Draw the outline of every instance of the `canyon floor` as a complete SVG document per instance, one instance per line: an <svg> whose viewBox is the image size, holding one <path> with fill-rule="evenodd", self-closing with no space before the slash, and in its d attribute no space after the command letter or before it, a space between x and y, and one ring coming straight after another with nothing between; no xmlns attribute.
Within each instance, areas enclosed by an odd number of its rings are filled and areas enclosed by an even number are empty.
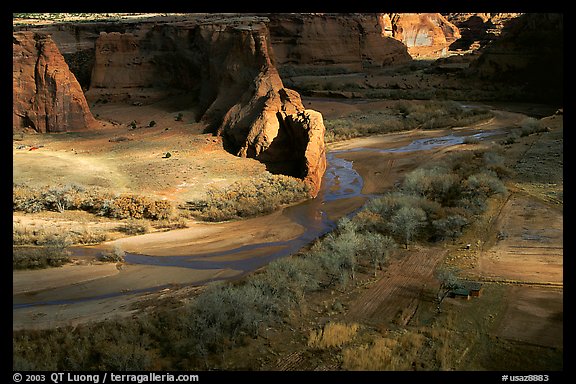
<svg viewBox="0 0 576 384"><path fill-rule="evenodd" d="M267 370L339 370L342 351L313 349L307 345L308 332L327 322L359 323L362 330L349 347L360 346L376 334L399 331L414 333L435 329L444 366L432 366L423 355L413 365L414 370L563 370L563 178L562 174L563 132L562 114L544 118L549 131L520 138L506 149L507 163L516 169L516 176L507 182L508 194L492 202L486 214L455 243L403 250L376 279L369 271L360 271L355 285L344 292L323 292L309 299L312 308L284 328L270 329L266 338L221 357L230 367ZM187 219L188 228L128 237L117 230L119 222L78 212L23 214L14 212L13 223L33 228L56 227L65 232L81 227L106 229L112 238L61 268L13 272L13 300L22 306L13 310L13 330L50 328L130 315L184 298L199 289L196 284L212 279L241 277L241 271L227 268L199 269L95 262L93 253L120 243L124 251L159 256L182 255L223 251L253 242L287 241L300 235L303 228L280 211L269 215L245 220L211 224ZM93 111L103 123L101 129L93 132L41 135L28 134L13 143L13 183L45 184L70 183L99 186L114 191L133 191L182 203L202 196L210 185L222 186L266 173L265 166L254 160L238 158L224 151L218 139L202 132L200 125L193 122L193 112L177 104L163 103L144 106L122 105L95 105ZM488 139L497 143L525 117L522 105L494 106L494 119L481 125L448 130L417 130L355 139L329 144L329 151L359 148L367 150L344 154L364 180L363 194L376 194L386 192L410 170L450 151L470 150L483 144L465 144L412 153L384 153L377 150L404 146L418 139L499 129L503 130ZM467 300L447 299L438 313L434 299L439 286L432 273L439 265L456 265L468 278L483 282L483 295ZM308 108L319 110L327 119L359 111L376 110L386 103L377 101L353 102L340 99L302 98ZM325 211L335 219L361 206L364 197L326 203ZM128 129L129 122L136 121L137 129ZM179 112L183 114L182 122L174 118ZM466 243L474 244L471 249L463 249ZM72 305L65 300L80 300ZM259 256L255 250L249 256Z"/></svg>

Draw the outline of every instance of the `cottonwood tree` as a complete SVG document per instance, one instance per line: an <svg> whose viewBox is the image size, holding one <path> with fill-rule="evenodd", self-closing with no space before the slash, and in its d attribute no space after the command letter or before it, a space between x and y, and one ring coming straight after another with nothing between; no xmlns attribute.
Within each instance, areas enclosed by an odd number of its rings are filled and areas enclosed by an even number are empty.
<svg viewBox="0 0 576 384"><path fill-rule="evenodd" d="M426 214L423 209L414 207L402 206L391 218L390 226L391 226L393 232L403 239L406 249L408 249L408 244L417 233L419 229L425 225L426 218Z"/></svg>
<svg viewBox="0 0 576 384"><path fill-rule="evenodd" d="M345 217L338 222L337 229L326 236L323 240L313 247L313 252L326 274L330 279L327 285L331 285L337 280L343 288L347 283L350 276L354 280L358 253L361 248L361 235L357 232L358 226L356 223Z"/></svg>
<svg viewBox="0 0 576 384"><path fill-rule="evenodd" d="M465 217L458 215L450 215L445 218L433 221L433 225L436 230L440 235L444 237L448 237L452 239L452 243L454 244L457 238L462 235L462 231L465 226L469 223Z"/></svg>
<svg viewBox="0 0 576 384"><path fill-rule="evenodd" d="M382 269L382 266L388 258L390 253L396 246L396 242L390 236L386 236L376 233L368 232L362 236L361 240L362 244L362 253L369 258L374 267L374 276L376 276L378 268Z"/></svg>
<svg viewBox="0 0 576 384"><path fill-rule="evenodd" d="M337 237L335 238L333 251L339 253L338 258L340 262L341 282L344 286L347 281L347 274L349 270L352 280L354 280L357 261L357 254L360 247L360 238L357 232L357 224L352 221L349 218L345 217L338 222Z"/></svg>

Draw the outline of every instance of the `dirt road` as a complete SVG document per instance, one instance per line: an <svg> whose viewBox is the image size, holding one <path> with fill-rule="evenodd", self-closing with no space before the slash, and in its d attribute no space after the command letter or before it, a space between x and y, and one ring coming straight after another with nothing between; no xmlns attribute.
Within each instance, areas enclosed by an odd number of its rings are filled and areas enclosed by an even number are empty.
<svg viewBox="0 0 576 384"><path fill-rule="evenodd" d="M347 314L347 322L360 322L377 326L382 325L386 326L393 323L403 326L407 324L416 311L419 304L422 300L430 300L429 290L436 288L438 284L433 275L436 266L446 254L447 250L440 248L425 248L414 247L410 250L401 250L397 260L392 261L381 278L356 299Z"/></svg>

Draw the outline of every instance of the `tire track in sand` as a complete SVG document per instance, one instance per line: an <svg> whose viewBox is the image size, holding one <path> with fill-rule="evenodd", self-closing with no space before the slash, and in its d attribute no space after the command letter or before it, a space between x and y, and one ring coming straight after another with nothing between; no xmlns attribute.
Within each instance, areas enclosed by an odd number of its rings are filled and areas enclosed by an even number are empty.
<svg viewBox="0 0 576 384"><path fill-rule="evenodd" d="M359 296L349 310L346 317L348 322L359 322L377 325L386 324L395 320L401 312L413 314L417 307L426 287L437 284L433 275L435 268L447 253L445 249L431 248L433 249L415 249L403 252L404 256L399 260L395 261L388 266L383 276L374 284ZM403 317L401 321L406 324L411 316Z"/></svg>

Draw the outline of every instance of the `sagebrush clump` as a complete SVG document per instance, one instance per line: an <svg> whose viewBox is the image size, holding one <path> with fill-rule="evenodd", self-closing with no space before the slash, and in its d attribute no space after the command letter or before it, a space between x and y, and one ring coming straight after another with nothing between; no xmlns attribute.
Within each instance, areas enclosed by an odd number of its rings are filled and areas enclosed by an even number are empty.
<svg viewBox="0 0 576 384"><path fill-rule="evenodd" d="M141 195L127 193L123 194L115 194L92 187L88 188L74 184L59 186L34 187L24 184L13 184L13 211L20 211L28 213L34 213L44 211L62 212L66 210L80 210L107 217L121 219L132 219L166 220L175 217L175 209L172 203L166 200L157 200Z"/></svg>
<svg viewBox="0 0 576 384"><path fill-rule="evenodd" d="M239 181L227 187L209 189L205 199L189 202L188 207L198 218L208 221L221 221L254 216L272 212L282 205L298 202L309 198L309 187L302 180L289 176L268 174L263 177L247 181Z"/></svg>

